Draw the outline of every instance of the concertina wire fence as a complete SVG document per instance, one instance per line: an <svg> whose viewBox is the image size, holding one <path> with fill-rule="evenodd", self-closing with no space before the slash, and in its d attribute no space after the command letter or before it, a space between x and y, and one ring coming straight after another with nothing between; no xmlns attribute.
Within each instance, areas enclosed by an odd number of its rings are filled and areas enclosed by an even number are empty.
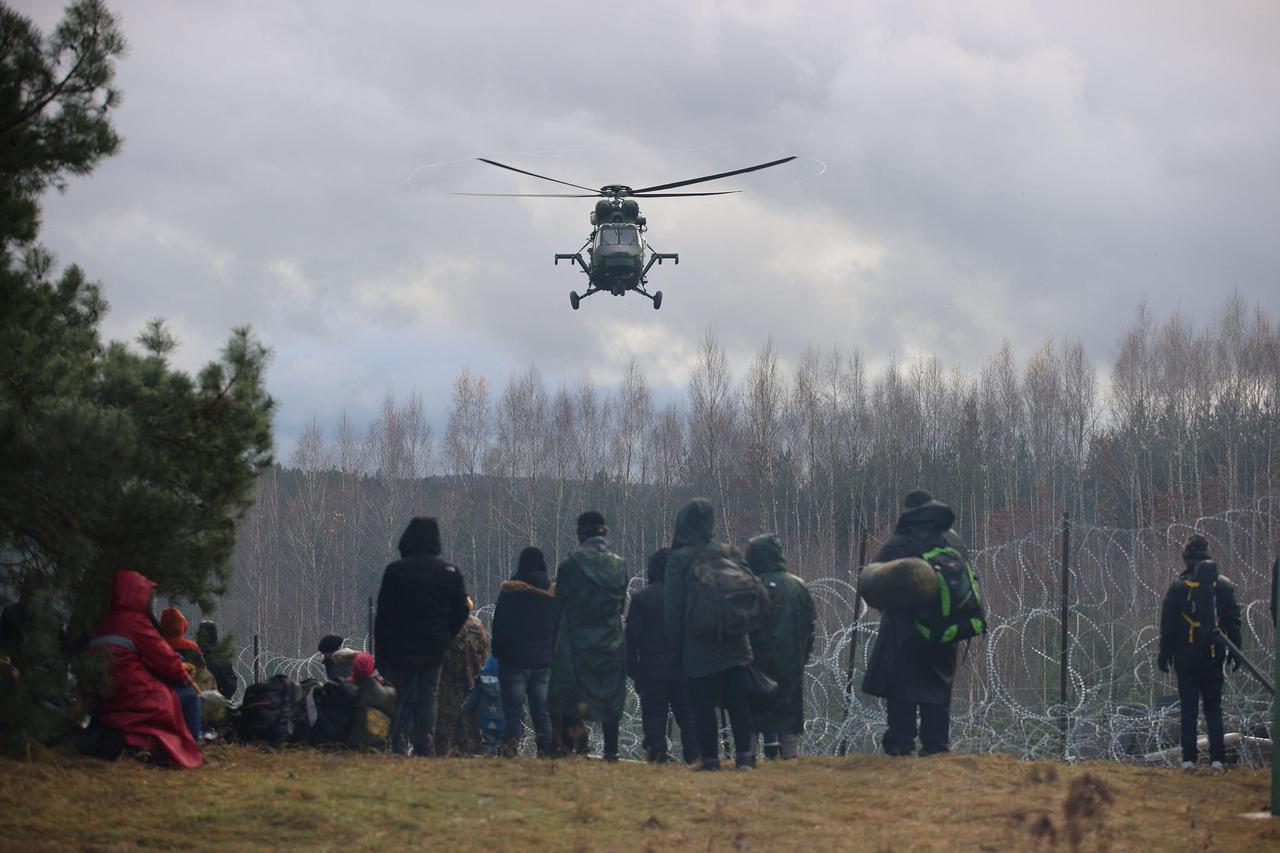
<svg viewBox="0 0 1280 853"><path fill-rule="evenodd" d="M1145 754L1171 749L1178 744L1179 715L1174 677L1157 671L1159 607L1169 584L1181 569L1180 549L1187 536L1199 532L1207 537L1221 572L1236 584L1246 656L1264 673L1274 672L1275 635L1269 612L1273 549L1280 526L1280 495L1258 500L1254 506L1156 529L1116 529L1072 523L1070 534L1068 597L1069 658L1067 702L1060 701L1062 565L1061 526L1033 529L1015 540L971 553L987 605L989 633L963 648L952 701L952 749L957 752L1010 754L1022 757L1139 761ZM885 725L883 702L858 690L876 634L877 614L858 603L854 586L839 578L807 580L818 611L817 640L806 671L804 755L875 752ZM1267 738L1271 719L1271 696L1243 670L1228 673L1223 700L1227 731ZM295 679L324 678L319 654L301 658L259 651L257 664L263 679L281 672ZM624 758L642 756L639 703L632 689L626 703L620 743ZM254 674L253 646L240 649L235 666L242 682L237 702ZM1267 753L1246 741L1239 760L1254 766L1266 762ZM846 695L851 641L856 637L852 694ZM367 650L369 639L352 633L346 645ZM476 609L488 629L491 604ZM644 582L635 577L632 591Z"/></svg>

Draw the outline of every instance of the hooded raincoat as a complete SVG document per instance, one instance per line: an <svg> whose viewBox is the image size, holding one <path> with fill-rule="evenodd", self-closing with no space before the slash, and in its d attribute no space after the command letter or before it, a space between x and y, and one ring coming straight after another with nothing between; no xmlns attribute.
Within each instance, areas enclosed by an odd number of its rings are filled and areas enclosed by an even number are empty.
<svg viewBox="0 0 1280 853"><path fill-rule="evenodd" d="M378 670L384 673L426 671L440 664L446 651L470 614L464 580L460 571L441 557L442 549L438 525L434 518L414 517L399 541L401 559L386 566L379 591L375 621L375 653Z"/></svg>
<svg viewBox="0 0 1280 853"><path fill-rule="evenodd" d="M603 722L621 720L626 694L626 661L622 618L627 584L625 560L610 551L605 537L595 537L587 540L558 567L555 588L558 624L549 691L551 712L568 717Z"/></svg>
<svg viewBox="0 0 1280 853"><path fill-rule="evenodd" d="M754 537L749 543L746 556L748 566L760 579L769 591L772 605L769 624L750 635L756 666L778 683L778 690L768 701L752 706L752 719L757 730L782 734L803 734L804 717L803 698L806 665L812 652L815 638L816 611L807 586L800 578L787 572L780 539L772 533Z"/></svg>
<svg viewBox="0 0 1280 853"><path fill-rule="evenodd" d="M149 612L155 583L135 571L122 571L115 576L109 612L98 628L90 646L94 652L109 655L108 677L111 683L111 694L97 704L94 717L102 724L120 731L127 746L149 752L180 767L191 768L202 765L201 753L184 720L180 701L174 689L187 683L187 672L179 655L160 635Z"/></svg>
<svg viewBox="0 0 1280 853"><path fill-rule="evenodd" d="M710 501L697 497L678 510L671 552L666 565L664 600L665 622L668 640L686 677L701 678L750 663L753 658L748 635L726 636L717 641L700 638L685 630L687 618L686 611L690 586L694 581L692 573L696 563L702 556L723 554L740 561L742 556L729 545L713 541L714 511Z"/></svg>
<svg viewBox="0 0 1280 853"><path fill-rule="evenodd" d="M870 695L922 704L949 706L956 667L957 654L955 645L920 647L914 627L915 611L890 609L882 612L876 639L862 684L862 690ZM967 556L967 550L958 535L950 529L956 517L949 506L937 500L931 501L902 513L893 533L875 555L873 562L886 562L907 557L919 557L929 549L943 545L955 548Z"/></svg>

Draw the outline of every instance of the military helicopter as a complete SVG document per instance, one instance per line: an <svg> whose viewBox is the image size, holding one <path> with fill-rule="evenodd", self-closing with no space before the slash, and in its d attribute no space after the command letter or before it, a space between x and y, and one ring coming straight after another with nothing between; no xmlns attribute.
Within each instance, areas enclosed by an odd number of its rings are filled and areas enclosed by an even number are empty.
<svg viewBox="0 0 1280 853"><path fill-rule="evenodd" d="M768 168L794 160L794 155L762 164L706 176L634 189L621 184L605 185L598 190L538 174L484 158L476 159L493 166L581 190L586 193L477 193L457 192L450 195L494 197L599 198L590 216L592 230L584 245L575 253L555 253L555 264L563 260L573 262L588 276L589 286L580 296L575 290L569 294L572 310L578 310L583 299L604 290L618 297L632 290L650 299L655 310L661 308L663 293L659 290L650 294L646 288L648 271L667 259L679 264L679 254L655 252L643 237L647 230L647 219L641 213L636 198L698 197L739 193L739 190L703 192L666 192L673 189Z"/></svg>

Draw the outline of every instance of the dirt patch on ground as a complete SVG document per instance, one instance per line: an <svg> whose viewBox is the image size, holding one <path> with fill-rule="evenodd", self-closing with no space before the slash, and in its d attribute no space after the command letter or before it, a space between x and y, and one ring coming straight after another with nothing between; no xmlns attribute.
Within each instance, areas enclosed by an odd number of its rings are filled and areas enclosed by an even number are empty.
<svg viewBox="0 0 1280 853"><path fill-rule="evenodd" d="M318 849L365 847L623 850L698 849L721 850L1108 850L1277 849L1280 823L1240 820L1238 814L1266 808L1269 780L1264 772L1240 770L1219 777L1098 763L1071 767L995 756L937 756L925 759L858 756L765 764L755 772L694 773L683 767L573 760L561 761L478 759L411 760L382 756L225 746L210 749L206 768L183 772L148 767L126 760L114 764L50 753L29 762L0 761L0 836L8 848L164 846L303 847Z"/></svg>

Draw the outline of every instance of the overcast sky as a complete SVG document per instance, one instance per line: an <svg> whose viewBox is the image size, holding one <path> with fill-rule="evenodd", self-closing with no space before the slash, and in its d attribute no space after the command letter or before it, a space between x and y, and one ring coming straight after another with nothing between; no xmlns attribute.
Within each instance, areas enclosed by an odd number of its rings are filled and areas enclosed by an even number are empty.
<svg viewBox="0 0 1280 853"><path fill-rule="evenodd" d="M1024 358L1049 334L1083 341L1097 364L1109 364L1120 331L1144 295L1157 312L1215 313L1231 290L1280 312L1280 60L1280 6L1272 2L753 2L385 2L115 3L131 48L119 67L121 153L46 202L43 238L63 262L77 262L107 286L109 336L133 338L148 317L165 317L182 342L178 363L192 367L213 356L233 325L250 323L275 354L268 384L278 400L281 455L312 416L330 424L344 409L363 422L385 392L420 392L440 425L452 377L465 365L496 383L536 360L551 385L589 374L606 386L637 356L662 394L685 388L697 338L711 325L740 366L770 333L788 360L810 345L858 347L870 362L929 353L975 369L1007 338ZM658 313L643 298L596 295L573 313L567 299L586 279L551 257L580 247L589 230L589 200L450 198L449 190L535 192L556 188L473 161L479 155L589 186L658 184L792 155L795 163L705 187L745 190L741 196L646 201L650 240L659 251L679 251L682 263L653 268L650 285L666 294ZM62 4L18 2L46 31L59 18Z"/></svg>

